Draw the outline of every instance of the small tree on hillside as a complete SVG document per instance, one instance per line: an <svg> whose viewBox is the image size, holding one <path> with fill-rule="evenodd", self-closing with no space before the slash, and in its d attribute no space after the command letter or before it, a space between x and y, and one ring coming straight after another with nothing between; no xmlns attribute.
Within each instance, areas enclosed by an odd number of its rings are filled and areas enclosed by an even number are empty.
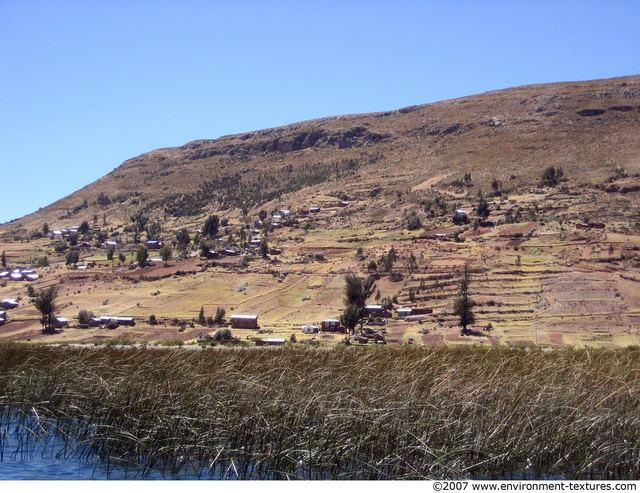
<svg viewBox="0 0 640 493"><path fill-rule="evenodd" d="M167 245L166 245L160 249L159 253L166 266L167 266L169 261L171 260L173 253L171 246Z"/></svg>
<svg viewBox="0 0 640 493"><path fill-rule="evenodd" d="M185 228L180 229L176 234L176 243L179 249L186 249L186 247L190 244L191 240L190 236L187 229Z"/></svg>
<svg viewBox="0 0 640 493"><path fill-rule="evenodd" d="M162 224L158 221L150 223L146 226L145 231L148 240L158 240L163 228L162 229Z"/></svg>
<svg viewBox="0 0 640 493"><path fill-rule="evenodd" d="M219 217L216 215L210 215L205 222L202 231L202 236L212 239L218 234L220 223Z"/></svg>
<svg viewBox="0 0 640 493"><path fill-rule="evenodd" d="M342 316L344 320L343 325L349 329L351 333L354 333L355 326L360 319L367 315L365 310L366 301L375 291L375 279L371 276L366 279L357 276L353 274L349 274L345 277L344 300L345 309Z"/></svg>
<svg viewBox="0 0 640 493"><path fill-rule="evenodd" d="M563 179L564 175L563 169L560 167L556 167L550 166L545 169L542 175L542 183L553 186L557 185L558 182Z"/></svg>
<svg viewBox="0 0 640 493"><path fill-rule="evenodd" d="M269 248L266 235L262 237L259 247L259 251L260 255L264 258L268 258L267 257L269 253Z"/></svg>
<svg viewBox="0 0 640 493"><path fill-rule="evenodd" d="M480 191L478 204L476 207L476 213L477 215L483 223L487 220L490 214L490 208L488 202L484 198L483 194Z"/></svg>
<svg viewBox="0 0 640 493"><path fill-rule="evenodd" d="M470 298L469 293L470 276L469 275L468 267L465 263L463 274L461 281L459 294L455 301L453 310L459 321L458 325L462 327L462 334L467 334L468 332L467 326L475 323L475 316L472 310L476 303Z"/></svg>
<svg viewBox="0 0 640 493"><path fill-rule="evenodd" d="M149 256L148 249L145 245L141 245L138 249L136 253L136 259L140 267L144 267L146 264Z"/></svg>
<svg viewBox="0 0 640 493"><path fill-rule="evenodd" d="M107 251L107 260L111 262L112 266L113 264L113 263L115 252L115 248L114 246L110 246Z"/></svg>
<svg viewBox="0 0 640 493"><path fill-rule="evenodd" d="M216 313L212 320L214 324L219 325L223 324L224 323L224 319L226 312L224 308L218 307L216 311Z"/></svg>
<svg viewBox="0 0 640 493"><path fill-rule="evenodd" d="M132 223L132 227L134 235L134 243L139 243L140 234L144 231L149 218L140 211L129 217Z"/></svg>
<svg viewBox="0 0 640 493"><path fill-rule="evenodd" d="M35 307L40 311L41 315L40 321L41 321L43 333L51 333L54 328L55 313L59 310L56 302L58 294L57 290L55 286L52 286L39 292L38 291L32 301Z"/></svg>

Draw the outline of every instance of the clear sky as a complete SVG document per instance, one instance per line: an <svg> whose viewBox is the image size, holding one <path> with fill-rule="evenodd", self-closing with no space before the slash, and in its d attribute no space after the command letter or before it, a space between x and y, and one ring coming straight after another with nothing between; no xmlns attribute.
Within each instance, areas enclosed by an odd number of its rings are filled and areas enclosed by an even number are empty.
<svg viewBox="0 0 640 493"><path fill-rule="evenodd" d="M190 141L274 127L327 116L385 111L527 84L596 79L640 74L640 0L326 0L313 2L302 0L0 0L0 223L29 214L97 180L128 159L153 149L182 145Z"/></svg>

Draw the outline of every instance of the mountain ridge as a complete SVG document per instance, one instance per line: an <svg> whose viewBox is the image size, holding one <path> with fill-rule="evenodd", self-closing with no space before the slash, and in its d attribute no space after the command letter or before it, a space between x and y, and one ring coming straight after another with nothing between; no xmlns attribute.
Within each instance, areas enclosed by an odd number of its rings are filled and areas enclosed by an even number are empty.
<svg viewBox="0 0 640 493"><path fill-rule="evenodd" d="M372 168L371 163L386 166L398 159L415 162L414 171L424 175L442 173L445 169L458 168L460 173L473 172L485 187L490 180L487 170L496 175L503 174L505 166L512 167L529 182L537 178L535 160L568 168L568 172L575 174L576 163L580 161L586 178L597 176L608 166L599 149L602 128L611 128L609 139L630 142L628 124L636 126L640 96L640 75L603 80L522 86L383 112L327 117L213 139L198 139L177 147L160 148L129 159L100 179L32 214L11 223L32 225L38 221L74 220L74 216L109 212L109 208L92 203L99 191L109 194L129 194L128 203L120 202L117 210L130 212L141 206L151 212L151 207L163 206L160 199L176 203L178 195L196 193L199 185L215 176L228 177L237 174L256 180L257 170L267 170L274 172L299 167L358 159L365 168ZM635 152L636 139L629 153L610 147L610 154L624 166L637 168L638 162ZM213 210L219 210L212 201L201 205L198 213L188 214L202 216ZM559 148L548 139L563 139L572 151ZM179 203L171 207L175 215ZM274 186L274 193L285 192ZM81 208L85 199L89 207ZM617 137L614 132L626 133Z"/></svg>

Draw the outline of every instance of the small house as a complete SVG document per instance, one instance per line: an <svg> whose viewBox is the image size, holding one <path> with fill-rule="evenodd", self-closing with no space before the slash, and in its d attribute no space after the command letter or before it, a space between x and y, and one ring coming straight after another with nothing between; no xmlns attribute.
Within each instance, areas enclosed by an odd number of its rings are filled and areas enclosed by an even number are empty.
<svg viewBox="0 0 640 493"><path fill-rule="evenodd" d="M321 327L322 331L329 332L336 332L340 330L341 324L339 320L335 319L326 319L321 322Z"/></svg>
<svg viewBox="0 0 640 493"><path fill-rule="evenodd" d="M230 319L232 328L253 329L259 328L258 323L258 315L231 315Z"/></svg>
<svg viewBox="0 0 640 493"><path fill-rule="evenodd" d="M135 326L135 322L133 317L108 316L102 316L98 319L100 320L100 325L106 325L111 322L115 322L118 326L122 325L129 326Z"/></svg>
<svg viewBox="0 0 640 493"><path fill-rule="evenodd" d="M309 212L315 214L320 212L321 208L316 206L309 208Z"/></svg>
<svg viewBox="0 0 640 493"><path fill-rule="evenodd" d="M205 343L210 342L213 340L213 336L211 334L202 332L204 333L199 333L196 338L197 342L200 343Z"/></svg>
<svg viewBox="0 0 640 493"><path fill-rule="evenodd" d="M420 308L412 308L412 315L420 315L429 314L433 313L433 308L422 307Z"/></svg>
<svg viewBox="0 0 640 493"><path fill-rule="evenodd" d="M319 332L319 327L312 325L304 325L300 328L304 334L315 334Z"/></svg>
<svg viewBox="0 0 640 493"><path fill-rule="evenodd" d="M398 308L397 311L397 315L400 319L401 318L413 315L412 314L412 308Z"/></svg>
<svg viewBox="0 0 640 493"><path fill-rule="evenodd" d="M145 242L145 246L149 249L157 250L161 249L165 246L164 242L157 240L150 240Z"/></svg>
<svg viewBox="0 0 640 493"><path fill-rule="evenodd" d="M270 338L266 339L258 339L255 341L255 345L258 346L281 346L285 344L286 343L286 339L278 338Z"/></svg>
<svg viewBox="0 0 640 493"><path fill-rule="evenodd" d="M69 322L67 318L63 317L56 317L54 320L54 327L57 328L62 328L67 327L69 326Z"/></svg>
<svg viewBox="0 0 640 493"><path fill-rule="evenodd" d="M17 308L19 304L17 300L15 299L5 299L0 302L0 306L1 306L6 309L10 309Z"/></svg>
<svg viewBox="0 0 640 493"><path fill-rule="evenodd" d="M586 223L577 223L576 225L576 229L582 230L587 229L589 229L589 225Z"/></svg>

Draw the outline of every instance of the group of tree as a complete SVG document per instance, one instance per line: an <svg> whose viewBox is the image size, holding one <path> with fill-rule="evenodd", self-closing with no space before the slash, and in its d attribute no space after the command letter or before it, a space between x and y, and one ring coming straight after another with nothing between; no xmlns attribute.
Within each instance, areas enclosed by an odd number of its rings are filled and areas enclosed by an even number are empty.
<svg viewBox="0 0 640 493"><path fill-rule="evenodd" d="M363 278L352 274L345 275L344 297L343 301L345 307L340 318L342 325L347 328L352 336L355 332L355 328L360 322L361 330L367 315L366 304L367 300L376 290L374 277ZM475 324L475 315L472 310L476 304L469 294L470 279L469 266L465 265L460 282L460 288L453 305L453 313L458 319L458 324L462 329L462 334L469 334L468 326ZM382 302L384 308L390 310L393 306L393 300L389 297L385 297ZM378 289L377 299L381 296Z"/></svg>

